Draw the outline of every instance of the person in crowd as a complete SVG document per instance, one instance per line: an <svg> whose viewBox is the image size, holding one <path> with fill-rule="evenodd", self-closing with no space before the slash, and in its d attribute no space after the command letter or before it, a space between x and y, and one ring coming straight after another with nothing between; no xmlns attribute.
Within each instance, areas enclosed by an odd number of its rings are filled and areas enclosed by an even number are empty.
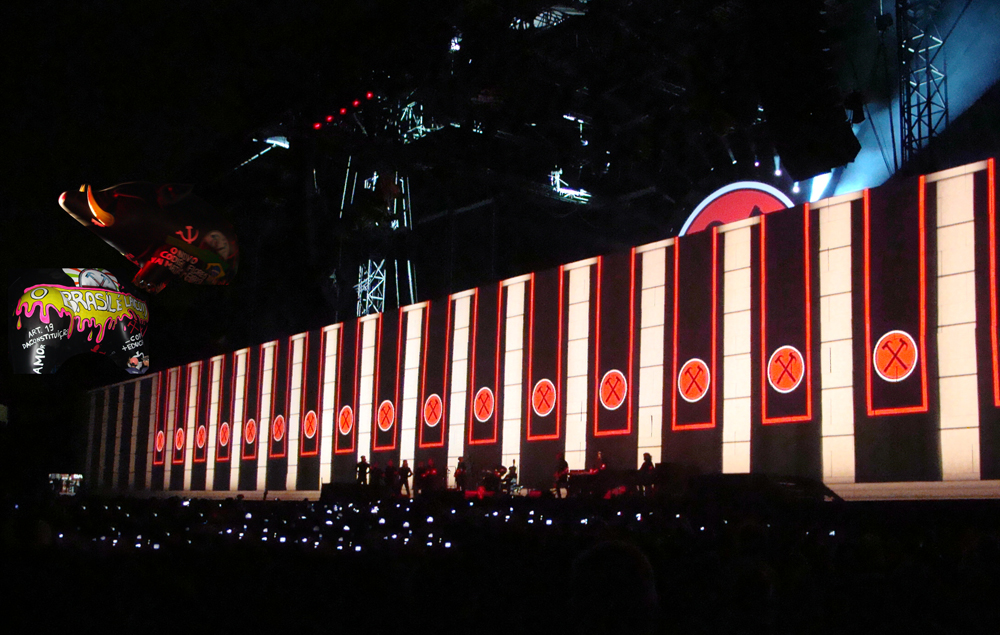
<svg viewBox="0 0 1000 635"><path fill-rule="evenodd" d="M411 491L409 481L410 476L412 475L412 471L408 464L408 460L404 459L398 473L399 481L399 486L396 487L396 493L402 495L402 489L405 489L407 498L411 498Z"/></svg>
<svg viewBox="0 0 1000 635"><path fill-rule="evenodd" d="M356 469L357 475L357 481L358 485L367 486L370 467L366 459L366 455L362 455L360 460L357 465Z"/></svg>
<svg viewBox="0 0 1000 635"><path fill-rule="evenodd" d="M565 458L565 453L560 451L554 476L556 497L562 499L562 490L566 488L568 496L569 472L569 465Z"/></svg>

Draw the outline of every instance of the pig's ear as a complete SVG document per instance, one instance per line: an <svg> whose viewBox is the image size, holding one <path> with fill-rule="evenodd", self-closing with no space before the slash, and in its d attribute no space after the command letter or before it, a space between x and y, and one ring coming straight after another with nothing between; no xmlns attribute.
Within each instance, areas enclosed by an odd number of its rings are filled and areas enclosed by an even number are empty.
<svg viewBox="0 0 1000 635"><path fill-rule="evenodd" d="M160 207L163 208L173 204L192 193L193 189L193 185L189 184L163 184L157 190L157 201Z"/></svg>

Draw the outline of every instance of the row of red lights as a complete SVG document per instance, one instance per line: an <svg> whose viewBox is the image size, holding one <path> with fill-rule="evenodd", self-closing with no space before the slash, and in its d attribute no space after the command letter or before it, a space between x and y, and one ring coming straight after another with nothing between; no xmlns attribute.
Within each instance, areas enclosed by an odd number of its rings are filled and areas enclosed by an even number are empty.
<svg viewBox="0 0 1000 635"><path fill-rule="evenodd" d="M354 108L358 108L362 103L360 99L356 99L350 104ZM317 122L313 124L313 128L317 130L321 129L325 123L322 122ZM348 113L348 107L342 107L338 112L342 117ZM335 116L333 115L329 115L325 119L326 123L333 123ZM369 91L365 96L366 101L374 98L374 93Z"/></svg>

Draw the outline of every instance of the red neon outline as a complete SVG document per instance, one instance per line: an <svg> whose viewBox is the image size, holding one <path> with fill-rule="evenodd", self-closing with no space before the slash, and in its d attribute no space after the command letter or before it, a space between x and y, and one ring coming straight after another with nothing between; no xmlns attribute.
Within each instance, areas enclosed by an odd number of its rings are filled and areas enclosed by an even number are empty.
<svg viewBox="0 0 1000 635"><path fill-rule="evenodd" d="M252 418L244 416L244 433L241 439L241 445L242 451L241 460L257 460L257 446L259 442L260 430L259 422ZM257 347L259 359L257 380L258 388L258 393L256 405L259 411L260 405L260 391L261 387L260 376L263 370L263 355L262 357L263 343ZM247 452L248 445L245 433L245 426L252 420L254 421L255 429L254 441L248 444L252 448L252 455ZM247 362L246 360L247 376L249 372L250 358L249 360L250 349L248 349ZM245 378L245 390L249 392L249 381ZM248 401L245 397L244 402L244 409L246 410Z"/></svg>
<svg viewBox="0 0 1000 635"><path fill-rule="evenodd" d="M716 426L717 407L716 402L718 380L711 383L711 420L707 422L688 424L677 424L677 399L678 391L674 385L673 378L677 378L678 370L677 366L678 358L677 350L678 336L679 296L679 253L680 237L674 243L675 264L674 277L673 353L672 374L672 410L671 431L679 431L705 429L710 429ZM717 271L718 259L717 255L718 233L718 226L712 228L712 336L711 348L712 350L711 373L714 377L717 364L717 286Z"/></svg>
<svg viewBox="0 0 1000 635"><path fill-rule="evenodd" d="M276 405L275 401L277 376L278 353L281 344L279 340L275 340L274 353L272 367L272 382L271 403L270 407L267 440L268 447L267 458L281 458L285 456L285 449L283 448L280 454L272 451L275 444L280 442L274 439L273 432L273 426L274 422L278 416L283 416L285 431L283 434L281 443L286 444L287 434L287 418L282 415L275 415ZM288 391L287 390L287 365L291 357L286 349L286 391L284 399L287 408Z"/></svg>
<svg viewBox="0 0 1000 635"><path fill-rule="evenodd" d="M338 368L337 401L338 405L337 414L335 446L335 454L349 454L355 452L357 427L356 404L358 397L358 385L359 381L358 374L360 355L359 345L362 328L360 323L355 323L355 351L354 360L355 366L353 382L354 386L354 392L352 404L340 404L340 365L342 360L343 346L343 325L340 330L340 349L338 353ZM340 437L347 436L340 432L339 417L344 405L350 406L353 420L350 433L351 443L351 448L340 448Z"/></svg>
<svg viewBox="0 0 1000 635"><path fill-rule="evenodd" d="M206 399L206 405L204 413L204 423L200 425L196 422L194 429L195 436L193 464L198 463L207 463L208 451L208 431L212 423L209 418L211 407L211 399L213 367L213 362L211 358L208 360L209 366L207 375L208 383L208 387ZM204 426L206 433L205 444L203 448L203 457L198 460L198 447L197 436L198 430ZM205 363L203 360L199 366L199 385L201 376L201 368ZM199 395L201 394L200 385L199 386ZM220 387L220 401L221 399L221 385Z"/></svg>
<svg viewBox="0 0 1000 635"><path fill-rule="evenodd" d="M989 231L990 291L991 337L993 368L993 379L994 405L1000 408L1000 343L998 343L998 313L1000 313L1000 306L998 306L997 289L998 280L997 269L996 201L996 175L995 158L990 158L987 163L988 169L988 215Z"/></svg>
<svg viewBox="0 0 1000 635"><path fill-rule="evenodd" d="M627 400L626 429L600 430L599 426L600 410L597 406L598 402L604 403L600 399L601 386L606 373L598 380L595 394L594 437L630 435L632 430L632 405L633 399L627 395L632 390L633 370L635 288L635 248L631 248L630 253L629 318L628 374L619 371L627 382L625 396ZM597 294L595 364L595 380L600 371L599 359L600 341L600 327L601 323L600 310L601 299L600 292L603 258L599 256L597 268L598 281L597 286Z"/></svg>
<svg viewBox="0 0 1000 635"><path fill-rule="evenodd" d="M309 342L310 336L307 330L303 343L303 356L302 371L300 383L301 398L300 413L300 438L299 457L318 456L321 438L321 416L315 409L308 409L307 391L308 383ZM309 412L313 412L316 418L315 447L313 451L303 451L306 437L304 425L306 417ZM321 394L322 388L322 362L319 369L320 384L317 391ZM325 342L321 334L321 348ZM291 353L294 355L294 348Z"/></svg>
<svg viewBox="0 0 1000 635"><path fill-rule="evenodd" d="M421 385L421 423L418 444L418 448L436 448L445 446L446 400L443 396L438 395L442 405L440 418L438 423L442 424L440 442L434 443L427 443L423 441L424 430L427 426L423 414L423 409L428 398L426 380L427 356L429 337L430 314L432 304L428 301L426 316L424 339L424 348ZM450 325L452 302L450 295L446 302L446 312L445 346L443 364L443 377L442 394L446 395L448 390L448 376L450 341Z"/></svg>
<svg viewBox="0 0 1000 635"><path fill-rule="evenodd" d="M248 378L249 372L251 348L247 347L245 350L244 373L243 377L244 381L243 414L240 429L241 444L240 453L240 462L244 460L246 452L245 429L246 424L249 420L248 404L249 384ZM234 373L238 373L238 360L234 369Z"/></svg>
<svg viewBox="0 0 1000 635"><path fill-rule="evenodd" d="M531 274L530 280L529 303L529 341L528 364L528 382L531 392L527 411L527 441L552 440L559 439L561 434L560 408L561 394L563 328L564 278L564 266L560 266L558 273L558 292L559 296L557 314L558 323L557 330L557 354L556 383L549 380L555 391L555 402L549 414L555 414L555 434L537 435L532 434L533 397L536 384L533 373L533 354L535 273Z"/></svg>
<svg viewBox="0 0 1000 635"><path fill-rule="evenodd" d="M178 404L175 410L174 429L174 433L171 437L171 465L183 465L185 460L185 446L178 451L175 446L175 437L177 429L185 429L184 435L186 438L186 412L188 393L188 388L186 385L183 392L183 406L179 406L181 399L181 395L177 394L177 400ZM187 370L187 366L177 367L178 379L176 383L176 392L180 393L181 375L187 381L187 372L181 373ZM178 452L180 452L180 458L176 457Z"/></svg>
<svg viewBox="0 0 1000 635"><path fill-rule="evenodd" d="M219 421L217 421L217 440L215 463L230 462L232 433L231 416L223 419L221 412L222 410L222 386L220 385L220 396ZM220 437L221 427L223 423L228 424L230 429L229 436L229 440L224 446L220 441ZM222 367L220 370L220 384L226 380L224 377L226 369L226 358L232 356L235 361L235 352L225 356L222 361ZM235 363L231 368L232 372L230 394L230 400L234 399L235 388L234 384L235 380ZM226 453L223 458L221 449L226 447ZM231 402L227 406L230 410L231 415Z"/></svg>
<svg viewBox="0 0 1000 635"><path fill-rule="evenodd" d="M497 302L497 330L495 352L495 362L494 385L491 390L493 397L493 411L491 415L493 422L493 435L490 439L473 440L472 436L473 426L472 422L475 408L475 395L470 403L469 414L468 445L484 445L496 443L498 439L498 422L500 415L499 384L500 380L499 373L500 362L503 352L500 348L500 344L503 325L502 319L503 299L503 285L502 281L497 284L498 291ZM475 378L475 332L474 330L472 366L473 383ZM476 331L478 326L478 287L475 293L475 309ZM478 396L479 389L474 393ZM482 388L489 388L487 385Z"/></svg>
<svg viewBox="0 0 1000 635"><path fill-rule="evenodd" d="M399 394L399 369L402 362L400 357L401 353L402 328L404 317L402 307L398 311L396 364L395 401L385 400L391 403L393 410L392 445L379 446L377 441L379 432L386 433L378 425L378 416L382 403L373 409L372 433L373 444L372 451L391 451L396 449L396 442L397 418L396 413ZM375 397L374 401L378 401L380 386L380 365L382 322L383 315L381 313L378 318L378 336L376 352L376 368Z"/></svg>
<svg viewBox="0 0 1000 635"><path fill-rule="evenodd" d="M811 362L812 343L811 290L811 236L810 225L811 221L810 204L806 202L803 207L804 225L804 262L805 296L805 351L804 355L805 365L806 413L802 415L795 415L780 417L768 417L767 412L767 380L768 369L764 359L770 359L767 355L766 318L767 313L766 290L766 214L760 217L760 229L761 313L761 363L762 405L762 425L794 423L811 422L813 418L812 412L812 378L813 370Z"/></svg>
<svg viewBox="0 0 1000 635"><path fill-rule="evenodd" d="M920 346L924 360L921 364L921 388L922 398L921 405L902 407L877 409L873 407L872 378L873 351L871 345L870 286L870 190L865 188L863 197L864 207L864 275L865 291L866 401L868 417L928 412L928 399L926 331L926 238L925 233L926 177L922 175L918 179L919 269Z"/></svg>
<svg viewBox="0 0 1000 635"><path fill-rule="evenodd" d="M156 435L163 430L165 435L165 422L161 417L165 412L166 408L161 408L161 403L166 401L166 390L164 389L163 384L164 375L169 373L169 371L159 371L158 376L157 387L155 399L155 412L154 419L156 422L153 432L153 466L162 466L165 462L165 450L166 446L164 442L164 450L157 450L156 445ZM156 459L159 453L159 460Z"/></svg>

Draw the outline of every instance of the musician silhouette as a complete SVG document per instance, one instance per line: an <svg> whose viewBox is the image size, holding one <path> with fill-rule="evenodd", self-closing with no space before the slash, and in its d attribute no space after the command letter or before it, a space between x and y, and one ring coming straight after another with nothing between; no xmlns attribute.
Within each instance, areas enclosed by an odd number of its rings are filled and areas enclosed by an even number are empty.
<svg viewBox="0 0 1000 635"><path fill-rule="evenodd" d="M562 489L566 488L568 497L569 467L568 463L565 459L565 452L560 452L556 467L554 478L555 480L555 492L557 498L562 498Z"/></svg>

